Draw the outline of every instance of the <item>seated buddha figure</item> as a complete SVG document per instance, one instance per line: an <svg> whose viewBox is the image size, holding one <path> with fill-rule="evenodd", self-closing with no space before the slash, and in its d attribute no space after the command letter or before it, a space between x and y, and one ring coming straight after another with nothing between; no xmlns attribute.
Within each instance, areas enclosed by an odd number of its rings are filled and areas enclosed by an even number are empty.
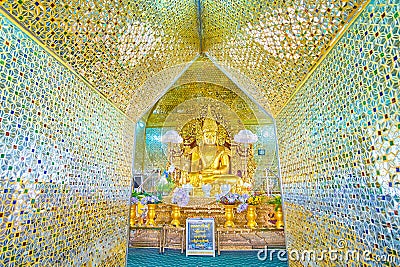
<svg viewBox="0 0 400 267"><path fill-rule="evenodd" d="M212 184L211 194L213 195L220 192L220 186L223 184L229 184L231 187L231 191L235 192L239 192L243 182L240 177L230 174L229 175L230 165L230 150L224 146L220 146L216 144L218 126L214 119L206 118L203 123L202 129L203 135L203 140L199 145L192 148L190 152L191 160L189 176L190 182L194 188L195 192L195 195L202 195L201 186L205 184Z"/></svg>

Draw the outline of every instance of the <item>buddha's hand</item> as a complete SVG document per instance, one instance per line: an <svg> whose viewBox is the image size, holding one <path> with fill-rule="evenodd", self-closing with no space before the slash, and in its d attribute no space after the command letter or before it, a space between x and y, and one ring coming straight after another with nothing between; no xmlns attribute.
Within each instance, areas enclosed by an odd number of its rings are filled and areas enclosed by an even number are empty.
<svg viewBox="0 0 400 267"><path fill-rule="evenodd" d="M204 175L211 175L215 174L214 171L216 170L210 169L203 169L200 173Z"/></svg>
<svg viewBox="0 0 400 267"><path fill-rule="evenodd" d="M221 170L214 170L213 173L214 175L218 175L222 174Z"/></svg>
<svg viewBox="0 0 400 267"><path fill-rule="evenodd" d="M202 171L201 174L206 175L218 175L222 174L221 170L215 169L206 169Z"/></svg>

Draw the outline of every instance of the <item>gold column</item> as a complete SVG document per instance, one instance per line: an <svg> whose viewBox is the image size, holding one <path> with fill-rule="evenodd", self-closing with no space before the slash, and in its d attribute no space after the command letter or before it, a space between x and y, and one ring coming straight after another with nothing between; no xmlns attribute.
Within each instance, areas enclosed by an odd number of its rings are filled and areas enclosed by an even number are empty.
<svg viewBox="0 0 400 267"><path fill-rule="evenodd" d="M147 221L146 225L151 226L155 226L155 222L154 219L156 214L155 212L156 204L147 204L148 206L148 223Z"/></svg>
<svg viewBox="0 0 400 267"><path fill-rule="evenodd" d="M172 209L171 216L173 220L171 221L171 225L178 227L180 226L180 222L179 219L181 214L180 213L180 207L177 205L172 205Z"/></svg>
<svg viewBox="0 0 400 267"><path fill-rule="evenodd" d="M246 215L247 222L247 226L252 229L254 229L257 225L256 221L255 221L257 217L256 210L256 206L254 205L248 205L247 212L247 217Z"/></svg>
<svg viewBox="0 0 400 267"><path fill-rule="evenodd" d="M225 216L226 220L224 226L225 227L233 227L235 226L233 220L234 220L234 216L233 209L235 206L236 205L224 205L225 211Z"/></svg>

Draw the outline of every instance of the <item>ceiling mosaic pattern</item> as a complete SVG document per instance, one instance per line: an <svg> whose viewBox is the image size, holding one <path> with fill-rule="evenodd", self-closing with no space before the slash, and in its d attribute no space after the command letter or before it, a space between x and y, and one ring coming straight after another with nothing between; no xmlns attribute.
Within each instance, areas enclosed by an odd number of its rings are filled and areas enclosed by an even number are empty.
<svg viewBox="0 0 400 267"><path fill-rule="evenodd" d="M147 121L147 127L162 127L167 116L179 105L186 101L196 98L202 98L206 97L221 101L237 114L243 122L257 122L257 119L251 110L241 97L230 90L218 85L207 83L200 83L190 83L179 86L171 90L167 93L164 96L156 105ZM185 113L185 110L181 111Z"/></svg>
<svg viewBox="0 0 400 267"><path fill-rule="evenodd" d="M153 106L157 99L160 99L165 93L173 84L175 77L178 77L192 64L190 63L183 65L177 65L159 72L145 81L142 86L136 89L139 93L134 94L130 100L126 110L126 114L127 116L136 120L143 118L143 114L150 110ZM143 95L145 92L145 98Z"/></svg>
<svg viewBox="0 0 400 267"><path fill-rule="evenodd" d="M220 85L230 90L242 98L257 117L258 121L261 123L272 123L271 119L266 117L265 113L261 111L259 106L250 99L250 97L255 95L254 92L256 88L251 82L247 80L243 83L244 79L238 75L233 75L227 76L225 70L219 68L222 67L216 64L207 56L200 56L179 78L173 86L176 86L197 81L198 82L205 82ZM269 104L261 99L258 103L262 106L266 113L271 114L269 107ZM236 73L230 72L227 74L234 74Z"/></svg>
<svg viewBox="0 0 400 267"><path fill-rule="evenodd" d="M123 111L126 111L129 101L138 94L142 97L146 92L136 90L151 76L165 69L191 61L199 51L199 45L196 6L194 1L105 1L83 1L79 0L51 1L10 1L0 1L5 9L65 61L69 64Z"/></svg>
<svg viewBox="0 0 400 267"><path fill-rule="evenodd" d="M335 0L323 1L314 0L298 1L263 1L247 0L237 1L229 0L225 1L203 0L202 18L204 50L222 65L236 70L248 77L257 86L269 103L273 114L277 114L294 92L297 86L324 52L341 27L348 21L357 10L362 0L339 1Z"/></svg>
<svg viewBox="0 0 400 267"><path fill-rule="evenodd" d="M185 66L176 66L165 71L161 72L147 80L141 89L146 91L151 95L156 95L160 100L156 103L149 103L132 98L132 102L128 109L127 113L131 118L133 113L147 123L147 127L160 127L165 126L165 118L172 115L179 116L184 115L178 109L176 113L171 112L184 102L194 98L206 97L215 99L224 103L240 117L245 125L260 124L268 124L272 123L269 109L264 108L262 109L250 98L249 93L254 89L251 83L248 83L244 86L228 77L225 73L206 56L201 55ZM175 74L176 82L167 84L165 82L170 81ZM194 109L189 104L189 110ZM191 114L191 112L186 112L186 115ZM142 115L145 111L146 115Z"/></svg>
<svg viewBox="0 0 400 267"><path fill-rule="evenodd" d="M117 1L97 0L83 1L79 0L29 1L0 0L1 6L88 81L119 108L135 120L165 91L165 85L169 85L185 66L199 54L200 43L209 56L222 66L240 82L255 85L247 90L267 111L271 105L271 110L274 115L282 108L294 91L297 85L323 53L340 28L351 18L363 0L337 1L279 1L269 2L250 0L230 1L201 0L201 33L199 39L197 8L195 1L172 0L136 1L121 0ZM145 85L148 80L160 73L167 73L163 80L150 87Z"/></svg>

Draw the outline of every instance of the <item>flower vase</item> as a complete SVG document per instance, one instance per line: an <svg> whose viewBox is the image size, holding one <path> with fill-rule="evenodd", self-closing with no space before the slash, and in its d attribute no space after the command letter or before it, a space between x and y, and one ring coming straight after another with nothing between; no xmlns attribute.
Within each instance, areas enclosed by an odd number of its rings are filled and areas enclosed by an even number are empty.
<svg viewBox="0 0 400 267"><path fill-rule="evenodd" d="M283 215L282 208L280 205L275 212L276 224L275 224L277 228L283 228L284 224L283 219Z"/></svg>
<svg viewBox="0 0 400 267"><path fill-rule="evenodd" d="M257 216L256 211L256 206L254 205L248 205L246 218L247 220L247 225L249 228L254 229L257 225L256 220Z"/></svg>
<svg viewBox="0 0 400 267"><path fill-rule="evenodd" d="M179 219L181 214L180 213L180 207L177 205L172 205L172 209L171 216L172 218L171 225L178 227L180 226L180 222Z"/></svg>
<svg viewBox="0 0 400 267"><path fill-rule="evenodd" d="M137 204L131 204L130 209L130 226L133 227L136 225L136 218Z"/></svg>
<svg viewBox="0 0 400 267"><path fill-rule="evenodd" d="M146 224L148 226L155 226L155 222L154 219L156 214L155 210L156 206L156 204L147 204L148 206L148 220Z"/></svg>
<svg viewBox="0 0 400 267"><path fill-rule="evenodd" d="M236 205L224 205L225 209L225 216L226 220L224 226L225 227L234 227L234 221L233 223L234 215L233 210L235 206Z"/></svg>

